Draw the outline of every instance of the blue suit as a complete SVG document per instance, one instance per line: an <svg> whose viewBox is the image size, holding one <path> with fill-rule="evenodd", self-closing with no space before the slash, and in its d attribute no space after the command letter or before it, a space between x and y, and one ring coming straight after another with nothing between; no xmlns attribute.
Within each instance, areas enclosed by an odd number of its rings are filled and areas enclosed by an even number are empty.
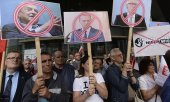
<svg viewBox="0 0 170 102"><path fill-rule="evenodd" d="M28 35L19 30L14 23L12 23L10 24L4 25L2 29L2 38L5 39L10 39L23 38L27 38L32 37ZM50 31L49 33L53 36L57 36L62 35L62 32L61 27L53 26L53 27ZM38 26L41 26L39 23Z"/></svg>
<svg viewBox="0 0 170 102"><path fill-rule="evenodd" d="M81 29L77 29L77 30L70 33L69 36L71 33L70 41L68 42L72 43L76 43L87 42L104 42L105 40L103 34L103 32L99 30L92 27L90 27L90 29L88 37L84 40L79 38L77 35L79 35L84 31ZM91 38L95 38L91 41L86 41ZM95 37L99 32L99 36L96 38Z"/></svg>
<svg viewBox="0 0 170 102"><path fill-rule="evenodd" d="M165 82L161 90L161 96L162 102L170 102L170 75Z"/></svg>

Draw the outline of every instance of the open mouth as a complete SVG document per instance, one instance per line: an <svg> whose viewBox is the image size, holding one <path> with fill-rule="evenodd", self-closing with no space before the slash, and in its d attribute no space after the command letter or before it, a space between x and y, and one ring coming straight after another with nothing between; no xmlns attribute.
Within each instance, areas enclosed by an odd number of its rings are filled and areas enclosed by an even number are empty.
<svg viewBox="0 0 170 102"><path fill-rule="evenodd" d="M35 14L29 14L29 18L34 18L35 16Z"/></svg>

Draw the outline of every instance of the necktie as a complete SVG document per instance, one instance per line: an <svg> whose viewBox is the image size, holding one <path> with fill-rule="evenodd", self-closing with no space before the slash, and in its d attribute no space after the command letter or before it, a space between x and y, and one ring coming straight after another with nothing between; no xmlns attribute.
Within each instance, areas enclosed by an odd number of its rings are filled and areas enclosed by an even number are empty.
<svg viewBox="0 0 170 102"><path fill-rule="evenodd" d="M6 85L5 91L4 92L4 96L9 98L10 101L11 88L12 86L12 79L13 75L9 75L9 77L8 75L9 79Z"/></svg>
<svg viewBox="0 0 170 102"><path fill-rule="evenodd" d="M129 23L133 23L132 19L134 18L132 17L130 17L129 22Z"/></svg>
<svg viewBox="0 0 170 102"><path fill-rule="evenodd" d="M87 33L87 31L85 31L84 38L88 38Z"/></svg>

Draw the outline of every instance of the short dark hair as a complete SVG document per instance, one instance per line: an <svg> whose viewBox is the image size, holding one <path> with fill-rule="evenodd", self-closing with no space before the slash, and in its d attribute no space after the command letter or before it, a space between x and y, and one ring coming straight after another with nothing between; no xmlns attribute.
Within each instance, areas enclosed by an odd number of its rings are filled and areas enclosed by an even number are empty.
<svg viewBox="0 0 170 102"><path fill-rule="evenodd" d="M85 64L88 59L88 56L86 55L80 59L80 65L79 74L80 76L84 76L84 67L83 69L82 64Z"/></svg>
<svg viewBox="0 0 170 102"><path fill-rule="evenodd" d="M52 55L48 52L44 52L46 51L42 52L41 51L41 55L47 55L51 56Z"/></svg>
<svg viewBox="0 0 170 102"><path fill-rule="evenodd" d="M103 65L103 59L101 58L94 58L94 62L96 60L100 60L101 61L101 65Z"/></svg>
<svg viewBox="0 0 170 102"><path fill-rule="evenodd" d="M141 75L145 74L148 70L148 65L149 67L150 63L154 63L153 60L149 59L151 58L145 57L140 61L139 66L139 72Z"/></svg>
<svg viewBox="0 0 170 102"><path fill-rule="evenodd" d="M169 50L165 53L164 57L170 71L170 50Z"/></svg>
<svg viewBox="0 0 170 102"><path fill-rule="evenodd" d="M56 51L57 52L61 52L63 54L62 50L57 50L59 49L55 50L54 49L52 56L55 56Z"/></svg>

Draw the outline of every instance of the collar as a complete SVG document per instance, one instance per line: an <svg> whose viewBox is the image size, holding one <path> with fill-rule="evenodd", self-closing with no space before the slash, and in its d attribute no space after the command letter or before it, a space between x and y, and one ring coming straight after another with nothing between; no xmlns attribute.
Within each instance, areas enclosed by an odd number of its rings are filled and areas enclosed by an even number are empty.
<svg viewBox="0 0 170 102"><path fill-rule="evenodd" d="M20 72L16 71L15 72L11 74L6 70L6 77L5 75L6 79L9 75L13 75L13 77L18 76L16 75Z"/></svg>
<svg viewBox="0 0 170 102"><path fill-rule="evenodd" d="M91 25L89 28L85 30L86 32L87 36L89 36L89 31L90 33ZM81 30L84 31L83 27ZM83 33L84 35L85 33L85 32Z"/></svg>

